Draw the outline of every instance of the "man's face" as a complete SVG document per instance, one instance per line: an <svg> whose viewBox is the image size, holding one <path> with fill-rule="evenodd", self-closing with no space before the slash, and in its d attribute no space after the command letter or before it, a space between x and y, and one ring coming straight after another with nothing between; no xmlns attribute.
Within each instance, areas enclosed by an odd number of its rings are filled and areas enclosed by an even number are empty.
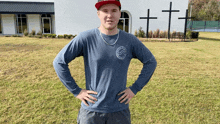
<svg viewBox="0 0 220 124"><path fill-rule="evenodd" d="M108 30L112 30L118 27L117 26L117 25L121 15L121 11L120 11L118 6L114 4L107 4L105 5L104 5L99 9L97 13L99 18L101 22L101 26Z"/></svg>

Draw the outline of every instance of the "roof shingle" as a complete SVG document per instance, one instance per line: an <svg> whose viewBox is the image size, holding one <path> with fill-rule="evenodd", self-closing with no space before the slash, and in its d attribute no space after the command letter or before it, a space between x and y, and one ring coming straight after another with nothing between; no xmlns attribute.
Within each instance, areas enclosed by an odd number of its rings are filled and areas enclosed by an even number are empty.
<svg viewBox="0 0 220 124"><path fill-rule="evenodd" d="M54 3L52 2L12 2L0 1L0 14L20 14L18 13L23 14L43 14L45 13L50 14L54 14Z"/></svg>

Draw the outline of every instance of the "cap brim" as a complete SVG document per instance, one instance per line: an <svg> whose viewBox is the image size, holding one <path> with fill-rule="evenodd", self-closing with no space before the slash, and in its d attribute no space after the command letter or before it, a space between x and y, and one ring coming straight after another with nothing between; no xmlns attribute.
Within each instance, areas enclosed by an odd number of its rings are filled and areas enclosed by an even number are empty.
<svg viewBox="0 0 220 124"><path fill-rule="evenodd" d="M119 1L102 1L97 3L96 2L95 8L96 6L97 10L99 10L101 6L108 4L114 4L120 7L121 7L121 5Z"/></svg>

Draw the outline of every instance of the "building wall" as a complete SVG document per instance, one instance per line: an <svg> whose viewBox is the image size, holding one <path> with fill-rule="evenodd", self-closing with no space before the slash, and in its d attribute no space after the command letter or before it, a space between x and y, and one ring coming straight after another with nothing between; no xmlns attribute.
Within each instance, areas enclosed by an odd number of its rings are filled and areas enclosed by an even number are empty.
<svg viewBox="0 0 220 124"><path fill-rule="evenodd" d="M40 31L38 30L41 30L41 15L37 14L27 14L26 17L27 15L28 30L29 34L32 30L34 30L36 31L36 33Z"/></svg>
<svg viewBox="0 0 220 124"><path fill-rule="evenodd" d="M94 6L97 1L98 0L77 0L77 2L73 0L65 0L59 1L61 0L55 0L54 4L55 10L56 29L56 33L57 35L62 34L74 34L72 35L78 34L83 31L86 30L98 27L100 24L100 22L97 16L97 11Z"/></svg>
<svg viewBox="0 0 220 124"><path fill-rule="evenodd" d="M99 19L97 16L97 11L95 7L95 2L96 4L97 0L82 0L75 2L77 1L69 0L54 0L55 11L56 29L56 34L77 34L83 31L98 27L99 27L100 23ZM132 25L130 29L130 33L134 34L135 30L141 27L145 30L146 30L147 20L143 20L138 18L141 17L146 17L147 15L147 9L150 9L150 16L157 17L159 18L156 20L150 20L150 30L154 30L158 29L163 30L167 30L168 28L168 23L169 13L165 13L161 11L164 10L168 10L170 5L170 0L138 0L138 2L137 2L133 0L121 0L122 7L122 11L126 11L130 13L131 17L130 21ZM172 31L174 30L183 32L184 30L184 20L179 20L178 17L184 17L188 4L188 0L173 0L173 5L172 9L176 9L181 11L178 13L172 13L171 30Z"/></svg>
<svg viewBox="0 0 220 124"><path fill-rule="evenodd" d="M2 20L3 34L4 34L8 35L7 34L11 35L12 34L16 34L15 29L16 29L15 16L14 14L2 14Z"/></svg>
<svg viewBox="0 0 220 124"><path fill-rule="evenodd" d="M158 29L163 30L168 30L169 14L168 12L162 12L162 10L169 10L170 6L170 0L138 0L138 1L135 5L132 1L131 3L132 0L121 0L122 8L122 10L126 10L130 12L132 16L132 33L134 33L134 31L140 27L142 27L144 31L146 31L147 25L147 20L145 19L138 19L141 17L147 17L147 9L150 9L150 17L156 17L159 19L150 19L149 28L149 30L153 30L153 31ZM173 0L172 3L172 9L175 10L180 10L180 12L174 12L172 13L171 24L171 31L175 30L178 31L184 32L184 25L185 21L183 20L179 20L178 17L185 17L185 13L188 6L188 0Z"/></svg>

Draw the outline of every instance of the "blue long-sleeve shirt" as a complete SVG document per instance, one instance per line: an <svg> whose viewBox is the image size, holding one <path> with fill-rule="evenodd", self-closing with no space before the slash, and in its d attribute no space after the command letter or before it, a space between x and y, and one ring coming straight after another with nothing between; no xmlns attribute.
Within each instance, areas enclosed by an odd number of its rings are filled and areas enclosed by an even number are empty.
<svg viewBox="0 0 220 124"><path fill-rule="evenodd" d="M143 67L141 73L138 78L133 85L129 87L134 94L141 90L148 82L153 74L157 64L155 58L146 46L133 35L120 30L119 31L119 36L118 34L110 36L101 34L98 28L97 28L80 33L80 34L76 37L60 51L56 57L53 62L54 67L57 74L61 81L71 93L73 93L75 97L80 93L81 89L76 83L69 71L68 64L77 57L82 56L84 57L85 74L86 82L86 90L90 90L94 91L98 93L98 95L90 94L98 100L94 104L87 101L90 106L86 106L82 101L81 106L85 109L92 111L107 113L119 111L123 110L128 108L128 104L121 103L117 100L121 97L117 95L126 89L127 77L127 73L130 62L132 58L137 58L143 63Z"/></svg>

